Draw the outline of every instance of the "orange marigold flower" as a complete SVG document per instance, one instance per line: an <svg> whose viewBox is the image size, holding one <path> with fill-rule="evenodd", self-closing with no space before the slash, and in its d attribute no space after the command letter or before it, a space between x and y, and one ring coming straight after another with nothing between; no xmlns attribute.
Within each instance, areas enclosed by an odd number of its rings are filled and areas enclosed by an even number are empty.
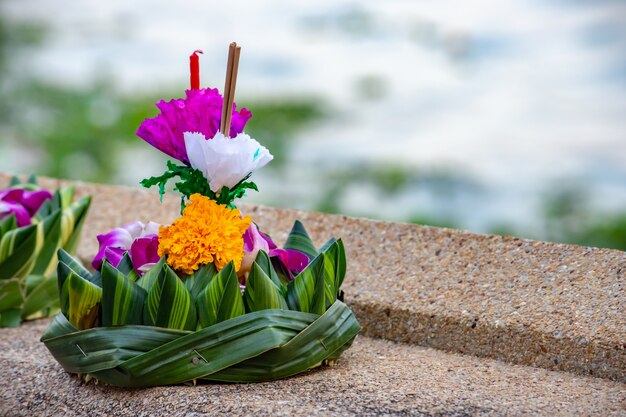
<svg viewBox="0 0 626 417"><path fill-rule="evenodd" d="M159 230L159 243L158 254L162 256L167 255L167 264L174 269L186 274L192 274L199 266L213 262L218 270L233 260L237 271L240 267L244 252L243 235L251 223L249 216L242 217L239 209L231 209L224 205L219 205L213 200L199 194L193 194L190 198L190 202L183 211L183 215L170 226L162 226Z"/></svg>

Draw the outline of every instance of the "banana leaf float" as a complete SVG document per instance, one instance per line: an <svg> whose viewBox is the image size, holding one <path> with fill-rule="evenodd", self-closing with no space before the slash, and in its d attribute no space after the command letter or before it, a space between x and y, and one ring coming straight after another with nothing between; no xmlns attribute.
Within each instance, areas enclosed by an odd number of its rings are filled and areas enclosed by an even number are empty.
<svg viewBox="0 0 626 417"><path fill-rule="evenodd" d="M361 327L352 312L342 301L343 295L340 289L346 270L345 250L341 240L330 239L319 251L315 249L302 224L297 221L284 248L290 250L306 250L311 259L307 266L291 280L284 268L275 268L276 261L263 250L259 251L252 265L244 289L240 284L233 260L218 272L214 264L203 265L193 274L182 277L171 268L163 257L140 278L127 252L116 267L105 259L100 271L90 272L63 250L59 250L58 280L62 312L56 316L41 340L66 371L120 387L144 387L205 381L254 382L273 380L295 375L324 364L331 364L351 345Z"/></svg>
<svg viewBox="0 0 626 417"><path fill-rule="evenodd" d="M34 176L24 183L14 176L8 189L0 191L0 327L17 327L24 320L46 317L58 313L59 302L56 292L56 280L54 276L57 261L56 254L60 247L71 253L75 250L92 199L88 196L74 202L74 188L70 186L58 190L52 193L39 187Z"/></svg>
<svg viewBox="0 0 626 417"><path fill-rule="evenodd" d="M190 56L191 85L184 98L158 102L159 115L143 121L136 133L141 139L177 161L168 161L164 174L141 181L145 188L157 186L162 199L168 181L175 180L173 189L181 194L181 216L166 226L136 221L98 236L100 248L92 262L93 273L62 249L58 251L57 283L61 311L40 339L66 371L120 387L144 387L205 381L244 382L266 381L292 376L324 364L331 364L351 345L361 328L352 312L344 303L341 288L346 272L346 254L342 240L333 238L317 249L301 222L296 221L283 248L279 248L268 235L261 232L251 218L238 210L233 202L251 190L258 191L257 185L250 180L251 174L274 159L268 149L243 131L252 113L243 107L238 110L233 100L240 48L233 43L230 48L224 95L216 89L200 88L197 51Z"/></svg>

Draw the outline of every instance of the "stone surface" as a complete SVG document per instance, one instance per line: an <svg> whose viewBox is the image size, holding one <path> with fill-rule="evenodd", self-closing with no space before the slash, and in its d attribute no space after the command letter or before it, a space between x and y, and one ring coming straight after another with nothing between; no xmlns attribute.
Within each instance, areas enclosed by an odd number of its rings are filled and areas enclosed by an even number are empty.
<svg viewBox="0 0 626 417"><path fill-rule="evenodd" d="M275 382L252 384L213 384L126 390L92 383L86 384L65 372L38 340L50 319L26 323L19 329L0 329L0 416L158 416L253 415L258 417L274 415L333 416L519 416L526 415L565 416L626 416L626 385L613 381L536 368L506 364L498 361L442 352L428 348L360 336L333 368L324 367L299 376Z"/></svg>
<svg viewBox="0 0 626 417"><path fill-rule="evenodd" d="M342 237L346 245L349 269L343 288L346 293L346 303L351 306L363 327L365 335L456 352L498 359L513 363L567 371L626 381L626 252L549 243L506 237L490 236L438 228L392 223L290 210L241 205L242 211L250 214L263 230L270 233L277 242L282 243L296 218L302 220L316 242L320 244L332 236ZM87 264L98 248L94 235L135 220L169 223L178 216L180 199L168 195L160 205L156 190L149 190L76 183L78 195L93 194L94 200L78 254ZM64 182L43 178L42 185L53 188ZM8 176L0 176L0 187L7 183Z"/></svg>

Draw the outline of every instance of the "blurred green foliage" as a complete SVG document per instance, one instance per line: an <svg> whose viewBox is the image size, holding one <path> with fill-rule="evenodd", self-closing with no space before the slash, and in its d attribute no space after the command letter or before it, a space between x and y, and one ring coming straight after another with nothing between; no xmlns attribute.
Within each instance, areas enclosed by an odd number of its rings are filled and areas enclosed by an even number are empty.
<svg viewBox="0 0 626 417"><path fill-rule="evenodd" d="M544 199L544 209L545 235L548 240L579 244L589 246L606 247L626 250L626 212L614 214L600 215L590 208L590 196L581 185L564 185L562 189L557 189Z"/></svg>

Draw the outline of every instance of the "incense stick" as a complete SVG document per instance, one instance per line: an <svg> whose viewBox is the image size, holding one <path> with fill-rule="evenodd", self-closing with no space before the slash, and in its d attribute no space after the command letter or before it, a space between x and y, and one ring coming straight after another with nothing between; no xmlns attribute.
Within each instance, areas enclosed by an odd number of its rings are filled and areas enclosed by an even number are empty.
<svg viewBox="0 0 626 417"><path fill-rule="evenodd" d="M236 43L232 42L229 46L229 50L226 75L224 92L223 93L223 100L222 117L220 126L220 130L225 136L229 136L231 119L232 119L232 108L234 100L239 58L241 47L238 47Z"/></svg>
<svg viewBox="0 0 626 417"><path fill-rule="evenodd" d="M225 77L225 86L223 92L223 102L221 119L220 124L220 130L226 137L225 129L226 115L228 107L227 104L229 95L231 78L232 74L232 62L233 62L235 46L236 45L234 42L229 45L229 51L227 61L227 67Z"/></svg>
<svg viewBox="0 0 626 417"><path fill-rule="evenodd" d="M226 131L225 136L229 136L233 108L236 86L238 71L240 52L241 54L241 47L237 46L234 52L233 62L231 76L229 93L227 113L226 114L225 129Z"/></svg>

